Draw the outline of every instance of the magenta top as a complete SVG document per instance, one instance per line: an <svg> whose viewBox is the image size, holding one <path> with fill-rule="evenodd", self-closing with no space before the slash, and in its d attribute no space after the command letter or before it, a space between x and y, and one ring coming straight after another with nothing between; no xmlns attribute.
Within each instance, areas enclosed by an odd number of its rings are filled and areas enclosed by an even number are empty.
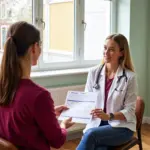
<svg viewBox="0 0 150 150"><path fill-rule="evenodd" d="M113 79L107 79L106 77L105 84L105 95L104 108L104 112L107 113L106 110L107 112L106 107L107 109L107 99L109 91L113 81Z"/></svg>
<svg viewBox="0 0 150 150"><path fill-rule="evenodd" d="M0 107L0 137L1 137L11 142L15 145L21 150L50 150L50 146L56 148L57 148L61 147L64 143L66 139L66 129L61 129L56 117L54 107L54 103L49 92L45 89L39 86L33 82L29 79L22 79L19 84L17 91L15 95L13 103L7 107Z"/></svg>

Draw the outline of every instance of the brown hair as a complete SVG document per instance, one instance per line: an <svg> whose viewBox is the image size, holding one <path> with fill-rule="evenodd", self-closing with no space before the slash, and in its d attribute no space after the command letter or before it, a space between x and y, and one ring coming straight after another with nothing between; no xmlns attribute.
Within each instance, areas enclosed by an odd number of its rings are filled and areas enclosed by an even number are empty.
<svg viewBox="0 0 150 150"><path fill-rule="evenodd" d="M20 21L22 22L17 22L11 25L8 31L7 36L7 40L4 47L4 51L3 55L2 60L0 71L0 105L2 106L6 106L12 103L15 93L17 87L20 80L22 76L22 71L20 62L20 58L26 55L27 52L29 47L33 44L40 41L40 32L32 25L26 22Z"/></svg>
<svg viewBox="0 0 150 150"><path fill-rule="evenodd" d="M109 35L106 39L107 40L111 39L115 41L119 46L120 47L120 51L123 51L124 53L124 55L120 58L119 62L122 67L125 68L126 68L134 72L134 69L133 64L131 58L129 47L128 42L125 36L121 34L113 34Z"/></svg>

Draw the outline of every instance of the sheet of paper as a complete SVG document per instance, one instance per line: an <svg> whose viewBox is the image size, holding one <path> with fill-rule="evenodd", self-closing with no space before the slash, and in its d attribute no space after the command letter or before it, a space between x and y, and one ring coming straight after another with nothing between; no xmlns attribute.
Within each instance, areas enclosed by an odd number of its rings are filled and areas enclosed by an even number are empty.
<svg viewBox="0 0 150 150"><path fill-rule="evenodd" d="M82 123L86 124L90 122L92 118L92 115L90 115L91 110L95 108L96 104L97 97L97 93L91 92L85 92L73 91L69 91L66 98L66 102L65 105L69 107L69 110L67 110L61 113L60 118L59 116L59 120L63 120L67 118L72 117L72 121L78 123Z"/></svg>

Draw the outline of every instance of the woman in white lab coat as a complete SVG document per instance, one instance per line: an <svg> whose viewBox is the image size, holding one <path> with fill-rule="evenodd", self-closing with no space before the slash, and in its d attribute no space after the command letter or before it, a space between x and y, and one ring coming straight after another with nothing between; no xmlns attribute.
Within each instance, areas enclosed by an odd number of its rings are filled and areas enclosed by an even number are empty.
<svg viewBox="0 0 150 150"><path fill-rule="evenodd" d="M90 123L86 127L84 130L84 134L80 143L77 148L77 150L107 150L113 147L113 146L120 145L128 141L132 138L134 131L136 131L136 118L135 114L136 96L137 98L136 91L137 87L134 70L130 55L129 48L127 40L125 36L121 34L112 34L106 38L104 46L104 51L103 56L104 63L95 67L91 69L88 75L85 91L92 92L98 92L98 99L96 105L96 109L91 111L92 119Z"/></svg>

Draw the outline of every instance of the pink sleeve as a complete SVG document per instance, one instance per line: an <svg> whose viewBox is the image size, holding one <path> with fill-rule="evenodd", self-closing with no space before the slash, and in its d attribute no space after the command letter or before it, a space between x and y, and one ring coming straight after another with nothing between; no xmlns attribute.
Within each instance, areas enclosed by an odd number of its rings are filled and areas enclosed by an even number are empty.
<svg viewBox="0 0 150 150"><path fill-rule="evenodd" d="M39 94L35 102L34 107L34 113L35 119L39 127L42 131L46 138L49 142L50 146L54 147L55 148L60 148L64 143L66 139L66 135L67 133L66 129L61 129L55 114L54 105L54 103L51 97L49 92L45 91Z"/></svg>

